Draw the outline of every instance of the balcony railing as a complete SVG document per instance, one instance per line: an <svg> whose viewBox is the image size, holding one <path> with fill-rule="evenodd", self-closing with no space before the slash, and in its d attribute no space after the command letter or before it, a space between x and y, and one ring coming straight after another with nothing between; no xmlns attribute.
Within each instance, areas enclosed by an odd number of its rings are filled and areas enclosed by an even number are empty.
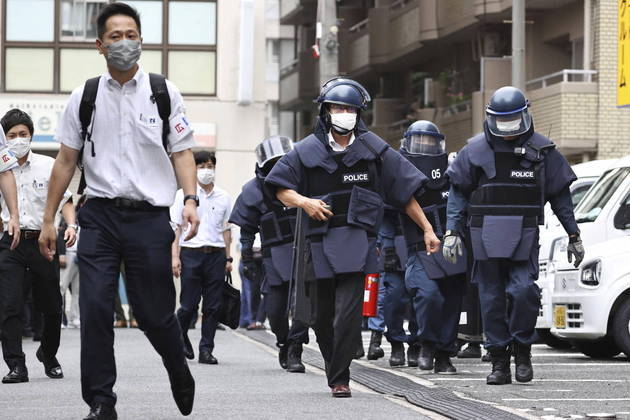
<svg viewBox="0 0 630 420"><path fill-rule="evenodd" d="M598 71L593 70L565 69L560 71L530 80L526 82L527 90L530 90L538 88L546 88L547 86L562 82L575 82L577 81L589 83L593 81L593 77ZM575 80L580 79L582 80Z"/></svg>
<svg viewBox="0 0 630 420"><path fill-rule="evenodd" d="M351 33L353 33L358 32L367 27L367 26L369 22L369 18L368 18L364 20L363 20L352 26L347 30Z"/></svg>
<svg viewBox="0 0 630 420"><path fill-rule="evenodd" d="M300 59L296 58L284 66L280 68L280 75L281 77L286 75L292 72L298 66L299 60Z"/></svg>

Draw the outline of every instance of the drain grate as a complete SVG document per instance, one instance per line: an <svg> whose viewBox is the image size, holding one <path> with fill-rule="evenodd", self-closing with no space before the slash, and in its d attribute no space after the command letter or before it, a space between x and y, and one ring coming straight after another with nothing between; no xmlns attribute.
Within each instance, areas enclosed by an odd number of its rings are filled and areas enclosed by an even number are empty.
<svg viewBox="0 0 630 420"><path fill-rule="evenodd" d="M353 362L351 366L351 379L360 384L380 393L404 398L410 403L450 418L460 420L483 419L522 420L522 417L487 404L460 398L451 391L444 388L430 388L419 384L407 378L385 371L364 366ZM303 362L324 370L324 362L319 352L305 347L302 356ZM268 346L275 348L275 338L270 334L264 331L246 331L244 335Z"/></svg>

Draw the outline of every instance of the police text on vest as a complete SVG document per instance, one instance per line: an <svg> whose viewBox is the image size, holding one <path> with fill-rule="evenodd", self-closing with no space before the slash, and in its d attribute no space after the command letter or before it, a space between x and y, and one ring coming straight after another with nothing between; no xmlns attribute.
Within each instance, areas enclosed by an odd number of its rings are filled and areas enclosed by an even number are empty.
<svg viewBox="0 0 630 420"><path fill-rule="evenodd" d="M510 178L515 179L533 179L535 178L533 170L512 170L510 176Z"/></svg>
<svg viewBox="0 0 630 420"><path fill-rule="evenodd" d="M342 182L345 183L353 183L368 182L369 180L368 173L366 172L362 172L364 173L344 174L343 175Z"/></svg>

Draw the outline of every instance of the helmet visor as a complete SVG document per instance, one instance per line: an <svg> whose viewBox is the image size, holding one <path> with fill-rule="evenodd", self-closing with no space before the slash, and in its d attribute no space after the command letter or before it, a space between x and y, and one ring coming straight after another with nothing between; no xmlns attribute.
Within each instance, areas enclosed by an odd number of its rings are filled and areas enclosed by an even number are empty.
<svg viewBox="0 0 630 420"><path fill-rule="evenodd" d="M402 139L402 144L406 151L411 154L431 155L433 156L445 153L445 140L432 135L422 134L413 134Z"/></svg>
<svg viewBox="0 0 630 420"><path fill-rule="evenodd" d="M294 148L292 140L287 137L281 136L274 136L264 140L257 146L255 150L258 166L263 167L268 162L284 155Z"/></svg>
<svg viewBox="0 0 630 420"><path fill-rule="evenodd" d="M526 132L530 129L532 120L530 113L525 109L516 113L504 115L499 115L487 113L486 118L489 130L493 135L503 137L517 136Z"/></svg>

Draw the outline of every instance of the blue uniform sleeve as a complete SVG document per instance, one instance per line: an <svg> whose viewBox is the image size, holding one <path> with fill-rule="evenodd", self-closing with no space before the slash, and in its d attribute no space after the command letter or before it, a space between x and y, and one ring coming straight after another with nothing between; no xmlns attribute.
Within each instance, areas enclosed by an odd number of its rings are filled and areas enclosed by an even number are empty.
<svg viewBox="0 0 630 420"><path fill-rule="evenodd" d="M241 229L240 244L241 242L242 249L241 247L241 252L245 251L252 250L254 242L255 242L255 232L250 231L246 229Z"/></svg>
<svg viewBox="0 0 630 420"><path fill-rule="evenodd" d="M305 179L304 168L296 151L292 150L277 162L265 179L265 184L274 194L278 188L284 188L293 190L299 193L304 193L303 189Z"/></svg>
<svg viewBox="0 0 630 420"><path fill-rule="evenodd" d="M468 205L468 200L466 197L458 188L451 186L447 203L447 215L446 230L452 230L462 232L465 225L466 212Z"/></svg>
<svg viewBox="0 0 630 420"><path fill-rule="evenodd" d="M240 194L237 198L229 218L228 223L234 224L240 226L242 230L245 229L254 233L258 231L261 215L259 209L246 205L243 199L243 194Z"/></svg>
<svg viewBox="0 0 630 420"><path fill-rule="evenodd" d="M573 211L573 207L570 190L567 185L559 194L549 200L552 209L564 228L566 232L570 235L574 234L578 232L578 228Z"/></svg>
<svg viewBox="0 0 630 420"><path fill-rule="evenodd" d="M404 209L408 202L416 193L420 192L428 180L416 167L399 153L389 147L382 155L382 184L386 203L397 209Z"/></svg>
<svg viewBox="0 0 630 420"><path fill-rule="evenodd" d="M469 199L471 193L476 187L478 183L478 174L474 165L470 162L468 146L465 146L458 154L456 158L449 166L446 173L452 186L456 187L460 194ZM449 196L449 203L450 201L450 194Z"/></svg>
<svg viewBox="0 0 630 420"><path fill-rule="evenodd" d="M577 178L569 164L561 153L555 149L547 153L545 160L545 198L548 201L562 193L564 189L570 186Z"/></svg>

